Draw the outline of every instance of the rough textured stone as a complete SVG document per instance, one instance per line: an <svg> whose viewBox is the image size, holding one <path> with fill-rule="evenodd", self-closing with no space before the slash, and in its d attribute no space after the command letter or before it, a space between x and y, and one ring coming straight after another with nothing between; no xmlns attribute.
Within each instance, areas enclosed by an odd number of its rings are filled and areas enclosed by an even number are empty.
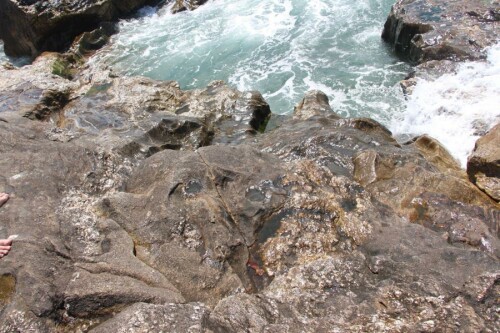
<svg viewBox="0 0 500 333"><path fill-rule="evenodd" d="M175 0L175 2L171 10L172 13L176 13L188 10L193 10L197 8L207 2L207 0Z"/></svg>
<svg viewBox="0 0 500 333"><path fill-rule="evenodd" d="M204 89L183 92L175 82L159 82L143 78L120 78L109 71L88 67L73 73L71 81L52 70L62 56L47 54L23 69L0 68L0 191L12 194L10 200L1 207L0 239L17 233L12 252L0 262L0 332L280 332L317 332L500 331L498 304L500 274L498 230L499 205L470 182L465 172L437 141L425 135L400 145L385 127L369 118L342 119L332 111L321 91L307 94L292 117L279 117L279 126L261 134L269 117L269 107L258 92L237 92L217 80Z"/></svg>
<svg viewBox="0 0 500 333"><path fill-rule="evenodd" d="M179 333L202 333L206 332L206 323L209 311L203 304L196 303L182 304L176 304L170 303L162 305L158 305L143 303L137 303L121 312L105 323L91 330L90 333L105 333L109 332L124 333L130 332L141 333L160 333L164 332Z"/></svg>
<svg viewBox="0 0 500 333"><path fill-rule="evenodd" d="M294 119L306 119L315 115L323 115L329 112L333 115L333 111L330 106L328 98L323 92L314 90L307 92L304 98L299 103L295 108L294 113Z"/></svg>
<svg viewBox="0 0 500 333"><path fill-rule="evenodd" d="M481 189L495 200L500 201L500 123L494 127L485 135L479 139L476 143L474 150L468 159L467 168L467 172L471 181L473 182Z"/></svg>
<svg viewBox="0 0 500 333"><path fill-rule="evenodd" d="M431 60L450 60L481 59L485 57L484 48L496 42L500 29L498 24L500 9L497 1L455 0L399 0L392 8L384 27L382 38L395 46L395 52L415 63L420 63Z"/></svg>

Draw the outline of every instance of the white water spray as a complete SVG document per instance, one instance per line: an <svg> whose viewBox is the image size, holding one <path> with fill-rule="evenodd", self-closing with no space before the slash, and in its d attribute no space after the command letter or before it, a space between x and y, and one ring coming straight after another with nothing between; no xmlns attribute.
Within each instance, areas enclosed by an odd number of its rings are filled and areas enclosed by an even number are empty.
<svg viewBox="0 0 500 333"><path fill-rule="evenodd" d="M486 62L467 62L460 64L456 73L443 75L434 81L419 80L406 106L406 110L391 121L390 127L394 134L410 134L417 135L426 133L440 141L460 162L464 168L468 157L474 147L475 141L488 130L500 121L500 44L496 44L489 49Z"/></svg>

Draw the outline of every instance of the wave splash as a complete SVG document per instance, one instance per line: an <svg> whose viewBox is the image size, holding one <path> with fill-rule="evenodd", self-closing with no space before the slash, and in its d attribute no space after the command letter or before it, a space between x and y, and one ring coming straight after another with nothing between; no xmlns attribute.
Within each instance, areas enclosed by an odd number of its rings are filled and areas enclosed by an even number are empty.
<svg viewBox="0 0 500 333"><path fill-rule="evenodd" d="M486 62L467 62L460 64L455 73L446 74L433 81L419 80L410 97L403 112L393 118L389 126L396 135L407 134L416 135L427 134L439 140L461 164L462 168L466 166L467 158L473 150L476 140L500 121L500 43L489 48Z"/></svg>

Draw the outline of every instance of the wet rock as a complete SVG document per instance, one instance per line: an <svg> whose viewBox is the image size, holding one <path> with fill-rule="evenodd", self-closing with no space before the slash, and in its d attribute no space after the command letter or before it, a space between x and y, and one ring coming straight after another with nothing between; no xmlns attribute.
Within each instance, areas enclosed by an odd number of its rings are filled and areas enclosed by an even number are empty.
<svg viewBox="0 0 500 333"><path fill-rule="evenodd" d="M451 73L455 73L460 63L449 60L429 60L414 67L413 71L407 76L404 80L400 81L400 85L405 95L411 95L412 92L419 80L423 80L432 81L444 74Z"/></svg>
<svg viewBox="0 0 500 333"><path fill-rule="evenodd" d="M31 65L9 70L10 69L0 68L0 89L2 97L0 101L0 115L5 116L10 113L23 116L27 116L33 119L47 119L57 115L68 102L74 89L78 88L78 84L70 81L58 75L53 74L55 64L62 59L60 55L52 53L47 53L40 57Z"/></svg>
<svg viewBox="0 0 500 333"><path fill-rule="evenodd" d="M458 175L462 173L462 170L459 163L446 149L440 142L433 138L426 135L422 135L412 139L412 145L418 149L418 150L425 158L428 161L438 168L443 172L449 171Z"/></svg>
<svg viewBox="0 0 500 333"><path fill-rule="evenodd" d="M95 51L103 47L109 40L112 35L118 32L118 28L116 27L114 23L108 22L102 22L99 28L89 32L84 32L80 37L76 39L74 46L78 55L87 56L91 54Z"/></svg>
<svg viewBox="0 0 500 333"><path fill-rule="evenodd" d="M421 63L431 60L475 60L484 58L484 48L496 42L499 31L497 22L498 4L494 2L478 1L452 1L404 0L396 3L392 8L384 27L382 38L394 46L396 53L415 63Z"/></svg>
<svg viewBox="0 0 500 333"><path fill-rule="evenodd" d="M12 57L27 56L33 58L44 51L59 51L69 46L75 37L83 32L92 30L98 27L102 21L111 21L129 14L141 7L155 1L138 0L116 1L112 0L100 1L77 0L67 1L26 1L4 0L0 2L0 37L4 42L5 53Z"/></svg>
<svg viewBox="0 0 500 333"><path fill-rule="evenodd" d="M70 90L63 91L51 90L43 90L40 101L33 109L27 112L24 116L30 119L35 120L46 120L51 117L57 117L57 113L59 113L69 101Z"/></svg>
<svg viewBox="0 0 500 333"><path fill-rule="evenodd" d="M474 150L468 159L467 166L467 172L471 181L475 183L478 187L494 199L500 202L500 125L496 125L485 135L479 139L476 143Z"/></svg>
<svg viewBox="0 0 500 333"><path fill-rule="evenodd" d="M188 10L193 10L197 8L207 2L207 0L176 0L171 10L172 13L176 13Z"/></svg>
<svg viewBox="0 0 500 333"><path fill-rule="evenodd" d="M326 116L331 115L335 115L329 104L328 98L323 92L319 91L309 91L301 101L295 108L294 113L294 119L306 119L316 115Z"/></svg>
<svg viewBox="0 0 500 333"><path fill-rule="evenodd" d="M76 136L91 137L98 140L103 139L102 145L132 158L144 158L165 149L192 150L211 144L234 144L253 137L265 128L271 112L269 106L258 92L240 92L229 87L220 81L214 81L205 89L182 91L176 82L160 82L144 78L106 78L102 80L93 80L65 107L64 112L57 121L60 127ZM122 132L128 132L128 136L124 137Z"/></svg>

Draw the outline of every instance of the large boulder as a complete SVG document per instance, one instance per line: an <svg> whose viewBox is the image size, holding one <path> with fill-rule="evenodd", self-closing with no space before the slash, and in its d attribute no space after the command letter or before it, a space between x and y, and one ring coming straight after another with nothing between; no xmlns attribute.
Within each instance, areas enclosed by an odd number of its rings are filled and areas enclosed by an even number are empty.
<svg viewBox="0 0 500 333"><path fill-rule="evenodd" d="M497 2L469 0L399 0L392 8L384 27L382 38L393 45L397 54L415 63L420 63L431 60L450 60L481 59L485 57L484 51L485 47L494 44L497 40L499 29L500 10Z"/></svg>
<svg viewBox="0 0 500 333"><path fill-rule="evenodd" d="M68 47L76 36L84 32L96 29L102 21L112 21L129 14L146 4L156 2L149 0L100 0L96 1L82 0L60 1L48 1L0 0L0 37L4 42L5 53L12 57L27 56L33 58L43 51L57 51Z"/></svg>
<svg viewBox="0 0 500 333"><path fill-rule="evenodd" d="M500 201L500 124L497 124L484 136L477 140L474 150L468 159L467 166L467 172L471 181L475 183L478 187L490 196L497 201Z"/></svg>

